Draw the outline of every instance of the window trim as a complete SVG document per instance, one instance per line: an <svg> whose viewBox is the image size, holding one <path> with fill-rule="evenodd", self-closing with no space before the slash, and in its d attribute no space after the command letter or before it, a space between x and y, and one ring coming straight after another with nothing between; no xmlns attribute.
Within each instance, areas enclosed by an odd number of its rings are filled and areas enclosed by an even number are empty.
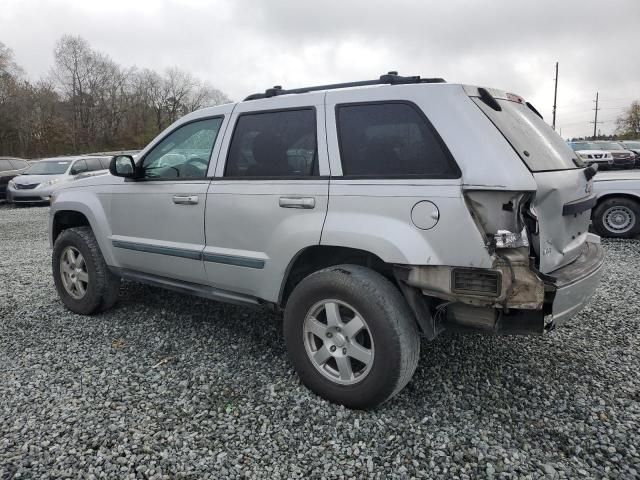
<svg viewBox="0 0 640 480"><path fill-rule="evenodd" d="M225 157L224 167L221 176L214 179L219 180L240 180L257 181L266 180L270 181L279 180L311 180L328 179L329 176L314 175L286 176L226 176L227 168L229 164L229 156L240 118L244 116L274 113L309 110L313 112L313 122L316 142L315 155L316 162L319 170L320 157L319 152L318 132L317 111L315 104L308 106L301 106L275 109L257 110L248 111L237 114L234 123L232 133L229 140Z"/></svg>
<svg viewBox="0 0 640 480"><path fill-rule="evenodd" d="M462 173L458 165L443 139L420 107L412 101L406 100L374 100L370 101L365 101L341 103L335 105L334 111L336 130L342 175L337 176L332 174L332 179L361 180L398 180L407 179L446 180L453 180L462 178ZM384 105L387 104L395 104L406 105L413 109L424 122L427 127L431 132L441 148L453 171L450 175L441 175L407 174L381 175L344 174L345 171L343 157L343 142L341 136L339 109L343 107L365 106L376 105Z"/></svg>
<svg viewBox="0 0 640 480"><path fill-rule="evenodd" d="M207 165L207 173L211 165L211 160L216 144L221 137L220 133L224 124L225 114L218 115L215 115L196 118L180 124L168 132L152 145L148 150L135 164L137 170L142 168L142 165L149 154L162 142L180 128L196 122L215 119L221 119L220 128L213 143ZM210 181L212 178L207 175L203 177L197 177L181 178L177 177L173 178L147 178L143 177L137 178L128 178L124 181L146 182L153 181L177 181L181 182L190 181L196 181L200 182L205 181Z"/></svg>

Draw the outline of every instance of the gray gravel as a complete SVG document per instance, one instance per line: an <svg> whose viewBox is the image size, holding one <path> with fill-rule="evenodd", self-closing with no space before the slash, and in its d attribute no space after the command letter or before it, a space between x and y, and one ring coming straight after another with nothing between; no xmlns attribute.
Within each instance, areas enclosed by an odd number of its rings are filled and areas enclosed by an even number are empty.
<svg viewBox="0 0 640 480"><path fill-rule="evenodd" d="M46 229L47 208L0 208L0 478L241 478L393 478L430 477L453 478L638 478L640 467L640 241L604 241L608 256L604 281L588 308L567 326L545 337L446 336L425 344L416 377L397 398L374 412L349 411L318 398L300 384L285 356L278 318L261 311L225 305L125 282L117 309L91 318L72 314L58 301L51 278Z"/></svg>

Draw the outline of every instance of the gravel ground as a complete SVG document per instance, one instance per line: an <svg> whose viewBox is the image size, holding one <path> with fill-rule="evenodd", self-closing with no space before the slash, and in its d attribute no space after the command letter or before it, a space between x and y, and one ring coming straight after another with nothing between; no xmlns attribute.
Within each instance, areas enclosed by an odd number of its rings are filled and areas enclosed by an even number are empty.
<svg viewBox="0 0 640 480"><path fill-rule="evenodd" d="M567 326L544 337L447 336L423 345L422 358L414 379L398 397L374 412L349 411L318 398L301 385L286 358L278 318L262 311L219 304L132 283L123 283L120 302L114 311L88 318L72 314L58 301L51 278L46 229L47 207L14 209L0 206L0 467L0 478L242 478L393 478L430 477L453 478L638 478L640 471L640 241L604 241L608 256L603 283L588 307Z"/></svg>

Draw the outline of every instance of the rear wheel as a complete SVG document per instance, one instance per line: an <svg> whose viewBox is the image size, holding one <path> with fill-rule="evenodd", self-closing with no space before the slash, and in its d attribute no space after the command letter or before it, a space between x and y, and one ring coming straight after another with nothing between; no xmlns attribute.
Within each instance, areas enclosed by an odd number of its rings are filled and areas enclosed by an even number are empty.
<svg viewBox="0 0 640 480"><path fill-rule="evenodd" d="M604 237L621 238L630 238L640 233L640 203L627 198L617 197L607 199L600 204L594 209L592 217L594 228L599 235Z"/></svg>
<svg viewBox="0 0 640 480"><path fill-rule="evenodd" d="M89 227L78 227L65 230L59 235L54 244L52 259L52 266L55 285L59 295L65 306L74 312L86 315L111 308L117 300L120 282L119 278L110 272L105 262L93 233Z"/></svg>
<svg viewBox="0 0 640 480"><path fill-rule="evenodd" d="M340 265L314 273L302 280L289 297L285 311L284 334L289 355L300 378L312 390L324 398L351 408L372 408L390 399L409 382L417 365L419 354L419 335L413 314L399 291L386 278L372 270L357 265Z"/></svg>

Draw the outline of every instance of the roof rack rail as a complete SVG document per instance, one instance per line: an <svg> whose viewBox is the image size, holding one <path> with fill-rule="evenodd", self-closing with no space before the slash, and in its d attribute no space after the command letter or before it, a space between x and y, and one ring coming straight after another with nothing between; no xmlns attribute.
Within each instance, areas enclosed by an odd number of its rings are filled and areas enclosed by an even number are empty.
<svg viewBox="0 0 640 480"><path fill-rule="evenodd" d="M422 78L419 76L401 76L395 71L391 71L386 74L382 75L376 80L368 80L306 87L286 90L279 86L275 86L264 91L264 93L257 93L247 96L244 101L268 98L281 95L306 93L315 91L364 86L390 84L389 85L423 83L443 83L446 81L441 78Z"/></svg>

